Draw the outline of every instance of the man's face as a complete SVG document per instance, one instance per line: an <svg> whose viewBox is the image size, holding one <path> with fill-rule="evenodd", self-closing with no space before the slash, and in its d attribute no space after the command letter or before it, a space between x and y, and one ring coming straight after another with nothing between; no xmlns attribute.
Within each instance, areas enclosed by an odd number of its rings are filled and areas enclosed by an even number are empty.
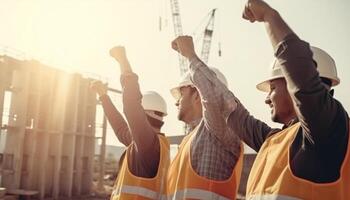
<svg viewBox="0 0 350 200"><path fill-rule="evenodd" d="M266 98L265 103L269 105L271 109L271 117L272 121L284 124L286 124L295 117L295 112L292 99L287 89L287 87L285 79L281 78L270 81L270 91L267 97Z"/></svg>
<svg viewBox="0 0 350 200"><path fill-rule="evenodd" d="M191 116L192 116L194 104L195 104L195 98L194 96L196 92L194 87L188 86L184 86L186 87L181 87L180 90L181 95L180 97L175 104L177 106L178 110L178 119L186 123L190 123L193 120Z"/></svg>

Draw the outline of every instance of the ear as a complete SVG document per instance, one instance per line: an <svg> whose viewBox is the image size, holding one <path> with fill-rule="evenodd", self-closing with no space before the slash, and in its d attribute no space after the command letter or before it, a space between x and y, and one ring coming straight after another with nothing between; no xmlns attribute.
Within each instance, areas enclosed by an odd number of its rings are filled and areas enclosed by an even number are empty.
<svg viewBox="0 0 350 200"><path fill-rule="evenodd" d="M193 97L195 102L197 103L201 103L201 98L199 93L198 90L195 90L193 93Z"/></svg>

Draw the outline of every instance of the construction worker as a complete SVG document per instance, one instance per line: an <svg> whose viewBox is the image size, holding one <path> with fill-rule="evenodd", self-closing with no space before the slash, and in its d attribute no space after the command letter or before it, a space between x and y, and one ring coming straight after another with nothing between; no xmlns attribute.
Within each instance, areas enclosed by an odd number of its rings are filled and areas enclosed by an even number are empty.
<svg viewBox="0 0 350 200"><path fill-rule="evenodd" d="M164 124L163 117L167 115L167 110L165 101L158 93L151 91L147 92L142 95L140 92L137 75L133 73L127 58L124 47L117 46L110 50L110 55L119 62L121 71L121 83L123 90L123 109L127 122L123 118L113 105L110 99L107 95L106 87L100 82L93 82L92 87L98 94L103 106L106 115L114 131L120 142L127 146L125 157L123 161L110 199L115 200L121 199L125 200L132 199L161 199L165 191L165 185L166 171L170 163L169 144L164 134L160 132L161 128Z"/></svg>
<svg viewBox="0 0 350 200"><path fill-rule="evenodd" d="M229 117L228 122L234 133L238 133L242 140L258 152L257 156L250 173L247 186L247 199L316 200L330 199L345 200L350 199L350 167L349 118L341 103L334 98L331 87L339 84L335 63L331 56L319 48L310 47L308 43L300 39L289 27L277 11L261 0L248 0L244 9L243 18L252 22L263 22L275 51L275 59L273 63L270 77L256 86L258 89L268 93L265 103L270 106L272 121L283 124L283 129L272 129L266 124L252 117L238 100L236 108Z"/></svg>
<svg viewBox="0 0 350 200"><path fill-rule="evenodd" d="M189 71L175 88L171 89L171 93L175 97L178 110L178 119L186 123L190 127L191 133L187 134L180 145L178 153L169 168L167 181L168 187L167 188L168 199L235 199L239 184L242 167L242 160L243 150L240 140L228 127L226 123L226 119L234 107L232 107L233 97L227 88L227 81L223 74L218 70L214 68L210 69L197 56L195 52L192 37L186 36L180 36L172 42L173 49L179 52L190 61Z"/></svg>

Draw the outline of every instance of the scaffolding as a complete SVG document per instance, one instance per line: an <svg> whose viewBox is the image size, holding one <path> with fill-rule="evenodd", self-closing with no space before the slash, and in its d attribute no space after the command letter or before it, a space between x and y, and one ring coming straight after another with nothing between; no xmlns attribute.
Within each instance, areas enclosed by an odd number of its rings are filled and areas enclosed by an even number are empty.
<svg viewBox="0 0 350 200"><path fill-rule="evenodd" d="M0 143L4 144L2 155L1 172L0 176L1 186L11 190L21 189L39 191L39 199L78 196L91 193L95 146L96 96L89 88L90 79L84 78L78 74L70 74L44 65L34 60L19 60L2 54L0 58L0 120L1 134ZM8 115L3 116L5 94L11 92L11 101Z"/></svg>

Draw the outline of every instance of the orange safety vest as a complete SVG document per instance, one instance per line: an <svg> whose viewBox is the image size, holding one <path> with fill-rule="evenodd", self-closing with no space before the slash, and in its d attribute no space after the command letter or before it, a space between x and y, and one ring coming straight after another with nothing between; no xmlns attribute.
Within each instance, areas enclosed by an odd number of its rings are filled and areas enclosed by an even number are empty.
<svg viewBox="0 0 350 200"><path fill-rule="evenodd" d="M167 182L167 195L168 193L167 199L185 199L220 200L224 200L235 199L239 185L242 168L243 152L243 146L241 146L241 154L234 169L230 178L224 181L217 181L208 179L197 174L191 165L190 150L191 143L193 139L198 128L198 125L190 134L185 137L180 145L178 153L172 162L169 168Z"/></svg>
<svg viewBox="0 0 350 200"><path fill-rule="evenodd" d="M350 136L348 144L347 152L341 168L341 176L337 181L330 183L315 183L295 176L292 172L289 163L289 149L300 127L300 123L296 123L296 124L277 133L267 139L262 146L256 158L249 176L247 187L247 199L255 200L258 199L268 200L272 199L287 200L333 200L350 200Z"/></svg>
<svg viewBox="0 0 350 200"><path fill-rule="evenodd" d="M140 177L133 175L129 169L128 164L128 153L126 153L125 158L122 165L117 178L110 200L147 200L151 199L153 200L157 199L161 199L165 193L166 189L166 173L170 163L170 148L168 140L165 136L158 135L160 143L160 157L158 169L156 176L152 178L146 178Z"/></svg>

